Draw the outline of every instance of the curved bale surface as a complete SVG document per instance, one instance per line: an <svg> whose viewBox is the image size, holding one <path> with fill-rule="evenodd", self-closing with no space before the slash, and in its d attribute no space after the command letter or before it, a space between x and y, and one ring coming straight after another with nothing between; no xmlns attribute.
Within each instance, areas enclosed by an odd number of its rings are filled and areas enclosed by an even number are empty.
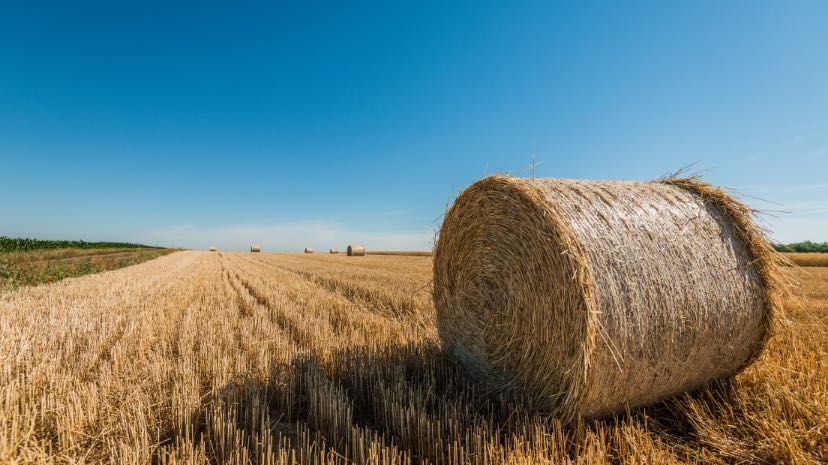
<svg viewBox="0 0 828 465"><path fill-rule="evenodd" d="M434 298L439 332L445 348L471 375L489 388L524 400L532 410L547 412L565 419L603 416L631 407L646 405L740 371L762 353L779 305L777 256L750 218L752 211L720 190L691 178L672 178L649 182L603 181L490 177L474 183L458 197L442 224L434 258Z"/></svg>
<svg viewBox="0 0 828 465"><path fill-rule="evenodd" d="M347 256L364 256L365 254L365 250L364 246L360 245L348 245L347 248Z"/></svg>
<svg viewBox="0 0 828 465"><path fill-rule="evenodd" d="M256 244L250 246L250 252L261 252L261 246Z"/></svg>

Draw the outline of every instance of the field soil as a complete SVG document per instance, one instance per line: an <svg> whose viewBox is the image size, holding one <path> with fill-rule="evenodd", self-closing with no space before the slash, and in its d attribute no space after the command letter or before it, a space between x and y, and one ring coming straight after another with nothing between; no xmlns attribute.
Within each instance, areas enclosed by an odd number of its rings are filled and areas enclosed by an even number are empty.
<svg viewBox="0 0 828 465"><path fill-rule="evenodd" d="M119 464L226 463L302 464L349 463L403 464L712 463L825 463L828 459L828 268L791 268L799 284L787 301L784 320L763 356L740 375L668 401L603 420L564 424L483 392L441 351L431 298L431 257L395 255L355 257L326 254L209 253L185 251L110 272L0 293L0 463L115 463Z"/></svg>

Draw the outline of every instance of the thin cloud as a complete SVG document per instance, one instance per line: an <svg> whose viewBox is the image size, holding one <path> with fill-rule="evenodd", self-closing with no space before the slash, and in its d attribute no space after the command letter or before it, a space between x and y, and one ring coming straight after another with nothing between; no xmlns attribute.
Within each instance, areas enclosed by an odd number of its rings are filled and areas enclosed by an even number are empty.
<svg viewBox="0 0 828 465"><path fill-rule="evenodd" d="M260 244L265 251L300 251L305 247L311 247L321 251L330 248L343 249L348 243L362 243L369 249L418 250L431 250L434 232L425 228L420 231L401 231L379 232L360 231L335 222L323 221L297 221L266 224L241 224L216 227L201 227L193 225L180 225L152 230L148 234L148 242L161 245L200 249L213 245L225 250L246 250L252 244Z"/></svg>
<svg viewBox="0 0 828 465"><path fill-rule="evenodd" d="M810 240L819 242L828 241L828 215L820 217L792 216L785 216L774 218L769 218L767 221L771 233L771 237L775 242L788 243Z"/></svg>
<svg viewBox="0 0 828 465"><path fill-rule="evenodd" d="M739 192L768 193L779 193L798 192L821 191L828 191L828 183L813 183L815 184L800 185L802 184L781 186L763 185L752 185L738 186L733 189Z"/></svg>
<svg viewBox="0 0 828 465"><path fill-rule="evenodd" d="M802 160L806 160L825 155L828 152L825 147L826 143L825 137L826 131L825 125L818 125L820 126L803 131L774 144L769 145L762 150L754 153L746 157L743 161L750 163L769 157L779 155L784 155L788 157L794 156Z"/></svg>
<svg viewBox="0 0 828 465"><path fill-rule="evenodd" d="M801 201L784 204L784 207L793 214L797 215L814 214L819 214L828 213L828 201L818 200L814 201Z"/></svg>

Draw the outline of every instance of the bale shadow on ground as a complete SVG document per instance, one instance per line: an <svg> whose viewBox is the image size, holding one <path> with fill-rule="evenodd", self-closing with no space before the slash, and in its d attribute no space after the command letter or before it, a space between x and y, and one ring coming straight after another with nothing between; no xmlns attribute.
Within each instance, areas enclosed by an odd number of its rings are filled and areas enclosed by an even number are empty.
<svg viewBox="0 0 828 465"><path fill-rule="evenodd" d="M243 450L252 457L262 457L267 451L300 457L323 456L361 463L378 459L438 463L482 463L487 460L506 460L512 457L545 458L551 461L604 461L627 455L642 447L677 460L701 446L687 402L704 404L713 412L734 393L734 384L725 380L649 407L635 409L607 418L564 424L552 417L528 411L518 399L508 399L485 392L482 387L467 379L460 368L437 345L414 345L364 349L350 349L323 355L305 353L296 356L287 364L273 363L267 381L250 378L237 380L216 391L202 411L195 413L198 435L205 441L217 462L226 462Z"/></svg>

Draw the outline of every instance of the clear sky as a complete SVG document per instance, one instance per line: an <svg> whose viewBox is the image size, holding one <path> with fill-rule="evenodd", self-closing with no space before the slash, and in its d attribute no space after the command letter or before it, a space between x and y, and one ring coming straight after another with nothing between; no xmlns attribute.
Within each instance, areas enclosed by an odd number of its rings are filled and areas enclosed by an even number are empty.
<svg viewBox="0 0 828 465"><path fill-rule="evenodd" d="M294 250L308 245L322 249L360 241L370 248L428 249L447 200L485 172L523 173L536 152L539 177L651 179L693 162L707 180L774 203L745 198L754 207L777 212L766 220L777 241L828 240L828 2L546 2L288 2L99 2L6 2L0 10L0 235L93 240L124 240L175 246L241 249L256 241L267 249Z"/></svg>

